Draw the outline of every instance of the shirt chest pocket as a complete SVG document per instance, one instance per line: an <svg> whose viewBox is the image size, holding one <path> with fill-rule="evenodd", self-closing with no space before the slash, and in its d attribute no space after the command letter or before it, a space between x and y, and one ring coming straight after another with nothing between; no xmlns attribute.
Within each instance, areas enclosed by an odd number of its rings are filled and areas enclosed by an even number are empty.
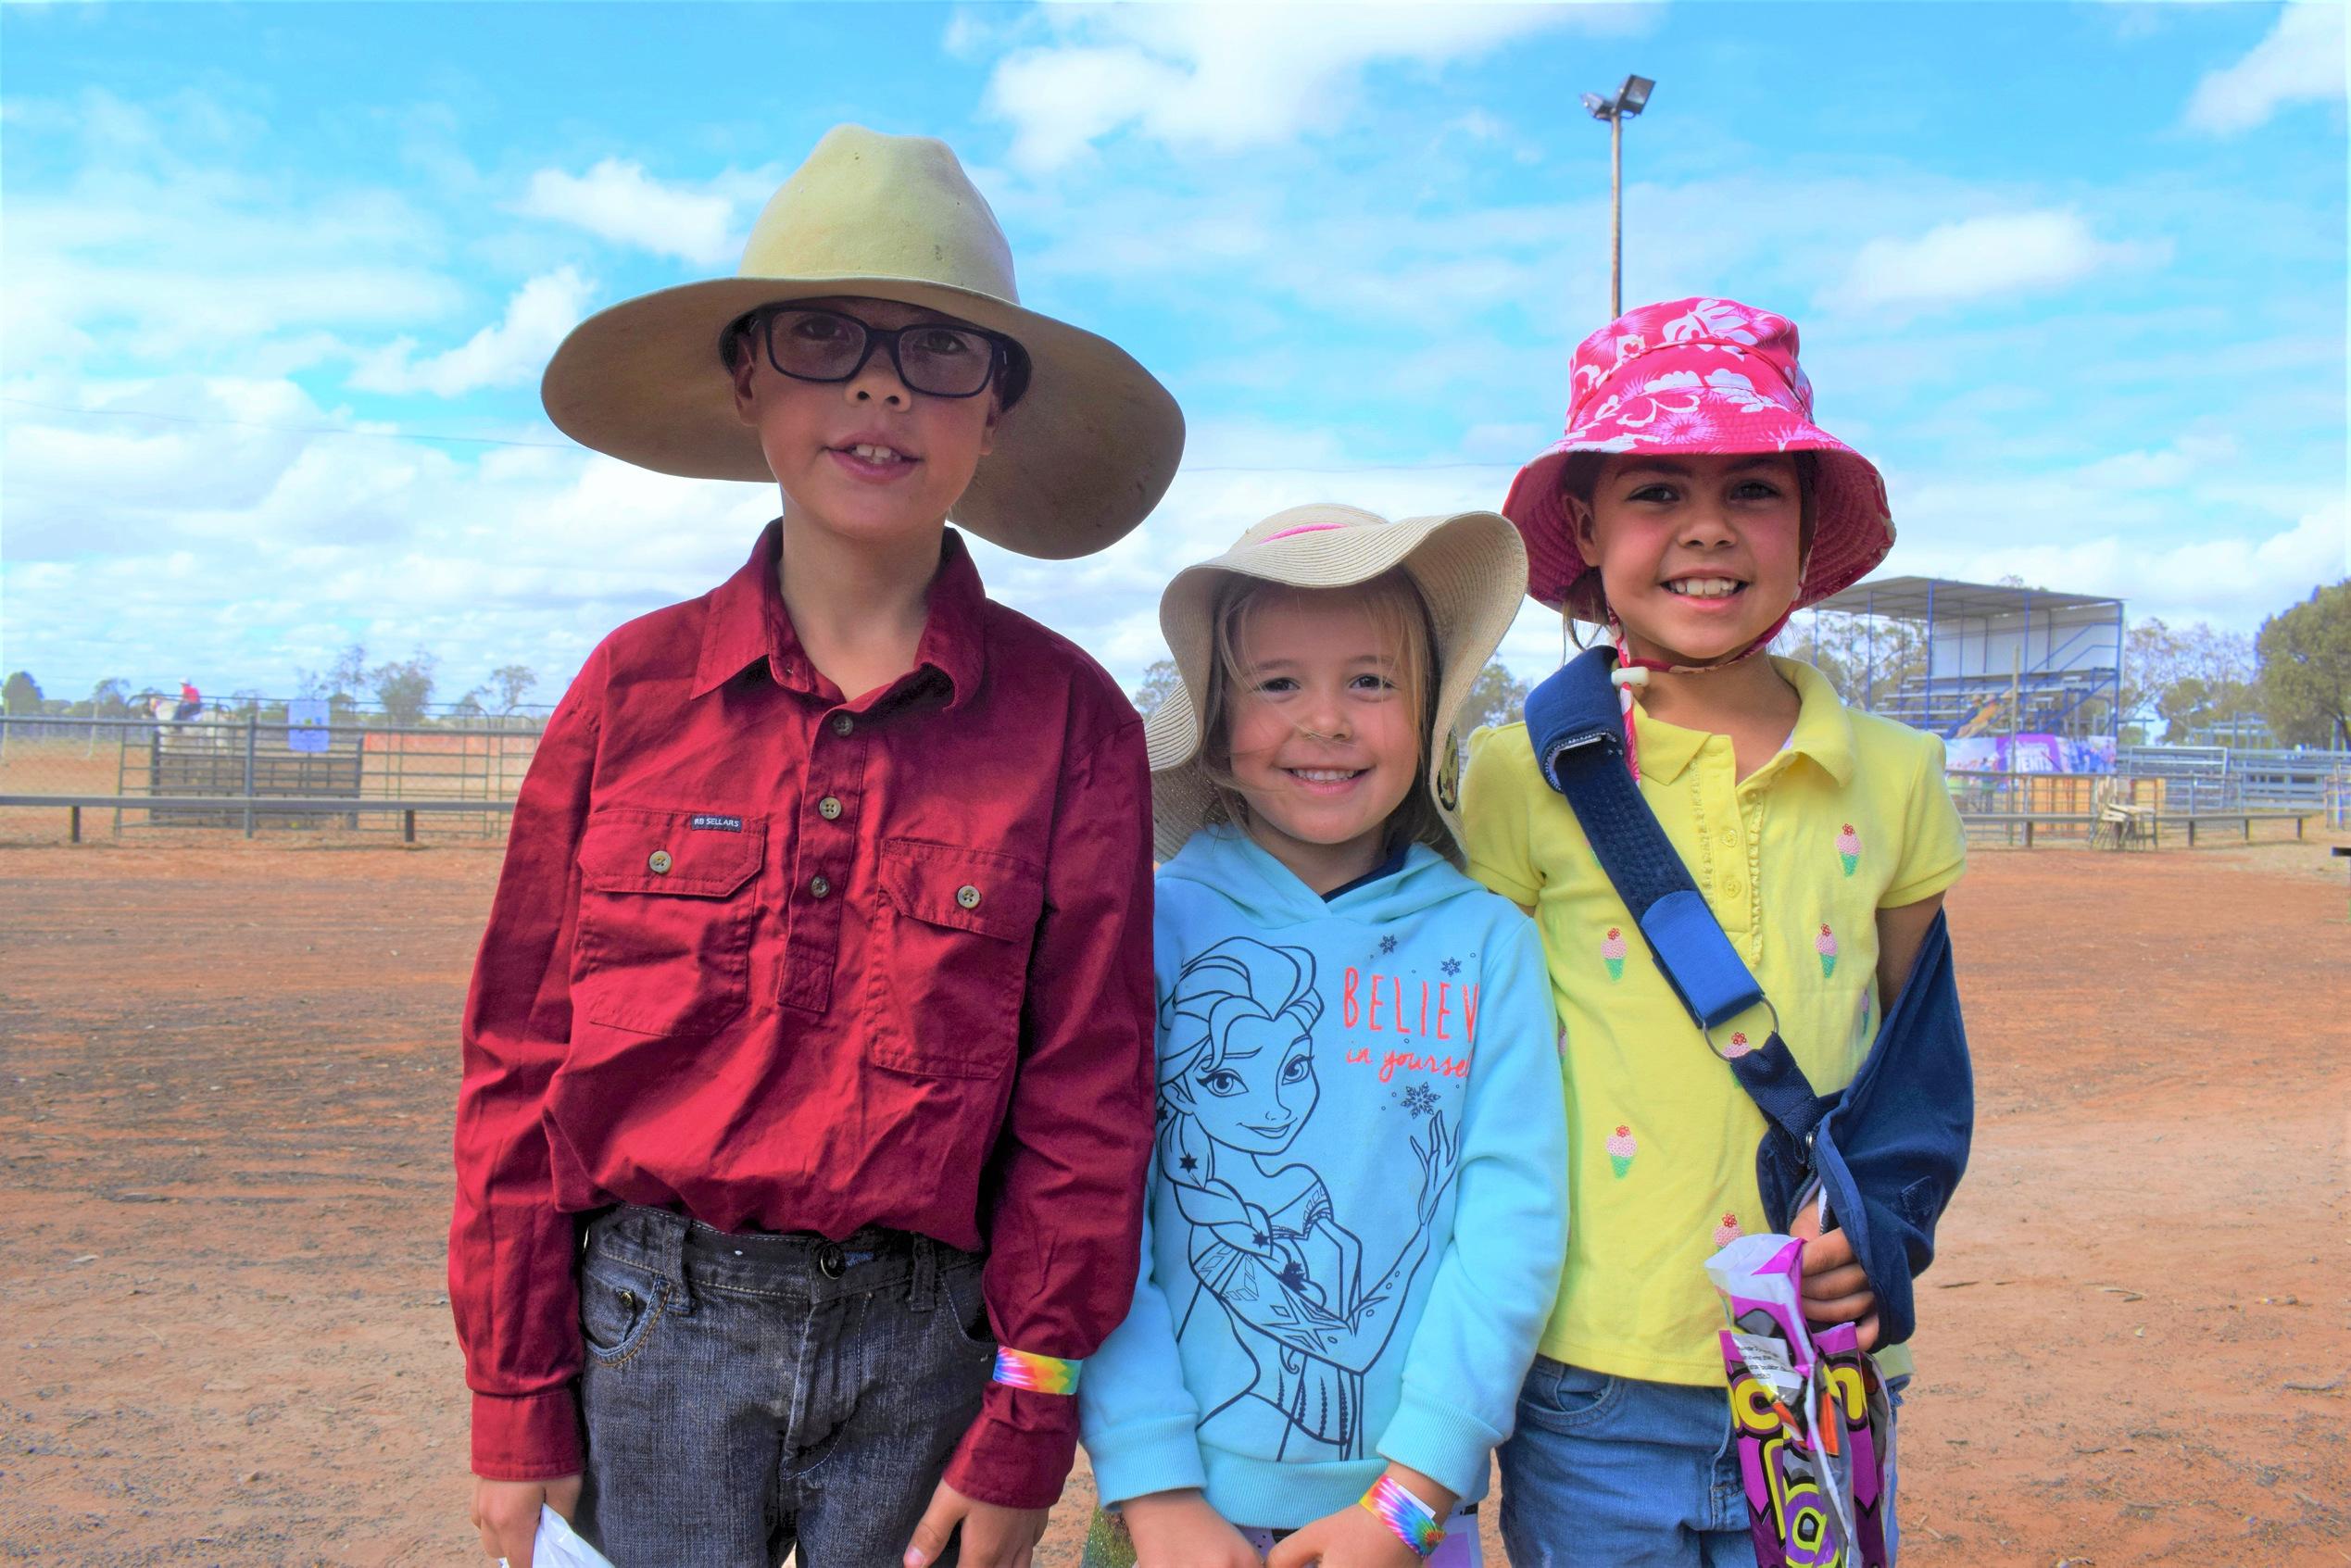
<svg viewBox="0 0 2351 1568"><path fill-rule="evenodd" d="M753 822L723 817L728 827L696 826L710 814L609 809L591 817L578 849L581 886L572 972L573 1006L586 1022L648 1035L690 1036L712 1034L741 1013L748 998L749 947L757 905L755 880L764 855L765 827Z"/></svg>
<svg viewBox="0 0 2351 1568"><path fill-rule="evenodd" d="M878 857L874 962L870 967L866 1057L876 1065L902 1072L954 1077L994 1077L1005 1072L1016 1054L1020 1014L1031 949L1043 906L1042 872L1027 861L991 852L901 839L882 841Z"/></svg>

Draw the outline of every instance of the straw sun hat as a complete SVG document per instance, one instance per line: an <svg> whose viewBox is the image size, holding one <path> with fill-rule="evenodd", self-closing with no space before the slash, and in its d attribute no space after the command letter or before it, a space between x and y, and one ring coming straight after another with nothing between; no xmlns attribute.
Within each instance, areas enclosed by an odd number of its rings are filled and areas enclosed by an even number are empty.
<svg viewBox="0 0 2351 1568"><path fill-rule="evenodd" d="M543 378L543 402L554 424L581 444L644 467L685 477L770 481L757 433L738 420L721 346L727 327L758 306L793 298L861 295L935 310L1015 339L1034 367L1026 391L999 419L993 449L949 515L956 523L1011 550L1049 559L1080 556L1112 545L1143 520L1172 481L1183 445L1183 419L1172 396L1137 360L1105 339L1019 306L1011 251L991 210L945 143L842 125L829 132L757 219L736 277L687 283L628 300L581 322L557 350Z"/></svg>
<svg viewBox="0 0 2351 1568"><path fill-rule="evenodd" d="M1459 837L1457 718L1478 676L1512 623L1526 585L1526 556L1516 530L1500 514L1483 510L1389 521L1351 506L1317 504L1283 510L1251 527L1225 554L1179 571L1162 596L1160 622L1181 682L1147 720L1156 855L1171 859L1193 832L1213 819L1218 793L1200 757L1220 594L1234 578L1250 578L1307 590L1364 583L1401 565L1420 592L1435 635L1434 664L1440 681L1428 751L1436 762L1428 786L1446 826Z"/></svg>

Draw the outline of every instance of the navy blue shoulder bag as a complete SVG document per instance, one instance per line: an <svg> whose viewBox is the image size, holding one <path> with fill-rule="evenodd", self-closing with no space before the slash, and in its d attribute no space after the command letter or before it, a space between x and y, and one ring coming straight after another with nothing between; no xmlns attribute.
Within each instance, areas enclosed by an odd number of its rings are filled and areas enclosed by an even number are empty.
<svg viewBox="0 0 2351 1568"><path fill-rule="evenodd" d="M1964 1173L1973 1123L1972 1079L1944 918L1938 914L1854 1080L1838 1096L1817 1095L1779 1034L1777 1013L1764 1047L1727 1060L1729 1068L1763 1112L1767 1126L1756 1155L1758 1183L1771 1226L1785 1231L1814 1176L1826 1191L1830 1223L1845 1230L1877 1298L1881 1347L1908 1340L1917 1326L1912 1282L1932 1261L1934 1228ZM1625 765L1621 709L1610 677L1614 649L1590 648L1543 682L1528 698L1525 716L1537 761L1546 780L1565 797L1672 988L1712 1048L1712 1032L1752 1006L1770 1004L1706 903Z"/></svg>

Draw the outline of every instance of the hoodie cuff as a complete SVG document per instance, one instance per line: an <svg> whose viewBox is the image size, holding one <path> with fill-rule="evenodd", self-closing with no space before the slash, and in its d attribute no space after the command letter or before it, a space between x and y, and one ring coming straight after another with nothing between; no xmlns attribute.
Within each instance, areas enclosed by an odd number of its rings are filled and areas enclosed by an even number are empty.
<svg viewBox="0 0 2351 1568"><path fill-rule="evenodd" d="M1205 1489L1207 1480L1193 1418L1188 1414L1130 1424L1098 1434L1088 1434L1086 1441L1100 1499L1106 1507L1154 1493L1181 1489Z"/></svg>
<svg viewBox="0 0 2351 1568"><path fill-rule="evenodd" d="M478 1477L490 1480L522 1481L552 1479L583 1473L584 1460L576 1400L570 1385L542 1393L516 1398L475 1392L471 1411L471 1469Z"/></svg>
<svg viewBox="0 0 2351 1568"><path fill-rule="evenodd" d="M1385 1430L1377 1450L1384 1458L1426 1474L1462 1499L1479 1496L1487 1480L1490 1455L1506 1434L1498 1433L1450 1405L1429 1399L1406 1386L1398 1411Z"/></svg>

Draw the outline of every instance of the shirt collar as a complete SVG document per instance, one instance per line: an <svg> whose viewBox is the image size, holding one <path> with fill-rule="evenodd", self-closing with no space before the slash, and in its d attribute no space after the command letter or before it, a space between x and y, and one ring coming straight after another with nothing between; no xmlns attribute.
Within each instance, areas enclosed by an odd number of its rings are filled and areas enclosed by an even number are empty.
<svg viewBox="0 0 2351 1568"><path fill-rule="evenodd" d="M1855 762L1852 718L1826 676L1801 661L1773 657L1770 662L1796 690L1800 698L1800 713L1781 753L1808 757L1841 786L1850 783ZM1636 704L1635 712L1641 774L1668 784L1680 775L1711 736L1711 732L1688 729L1653 718Z"/></svg>
<svg viewBox="0 0 2351 1568"><path fill-rule="evenodd" d="M691 696L702 697L755 663L765 662L772 679L786 688L817 695L828 686L802 648L782 597L779 573L781 519L767 524L745 566L711 593ZM975 694L986 670L985 590L967 546L951 527L943 535L938 568L930 584L924 632L917 646L913 674L934 670L948 682L949 711Z"/></svg>
<svg viewBox="0 0 2351 1568"><path fill-rule="evenodd" d="M1854 732L1851 715L1827 677L1805 662L1774 657L1771 662L1796 688L1801 697L1800 715L1784 749L1808 757L1841 786L1851 784L1855 763Z"/></svg>

